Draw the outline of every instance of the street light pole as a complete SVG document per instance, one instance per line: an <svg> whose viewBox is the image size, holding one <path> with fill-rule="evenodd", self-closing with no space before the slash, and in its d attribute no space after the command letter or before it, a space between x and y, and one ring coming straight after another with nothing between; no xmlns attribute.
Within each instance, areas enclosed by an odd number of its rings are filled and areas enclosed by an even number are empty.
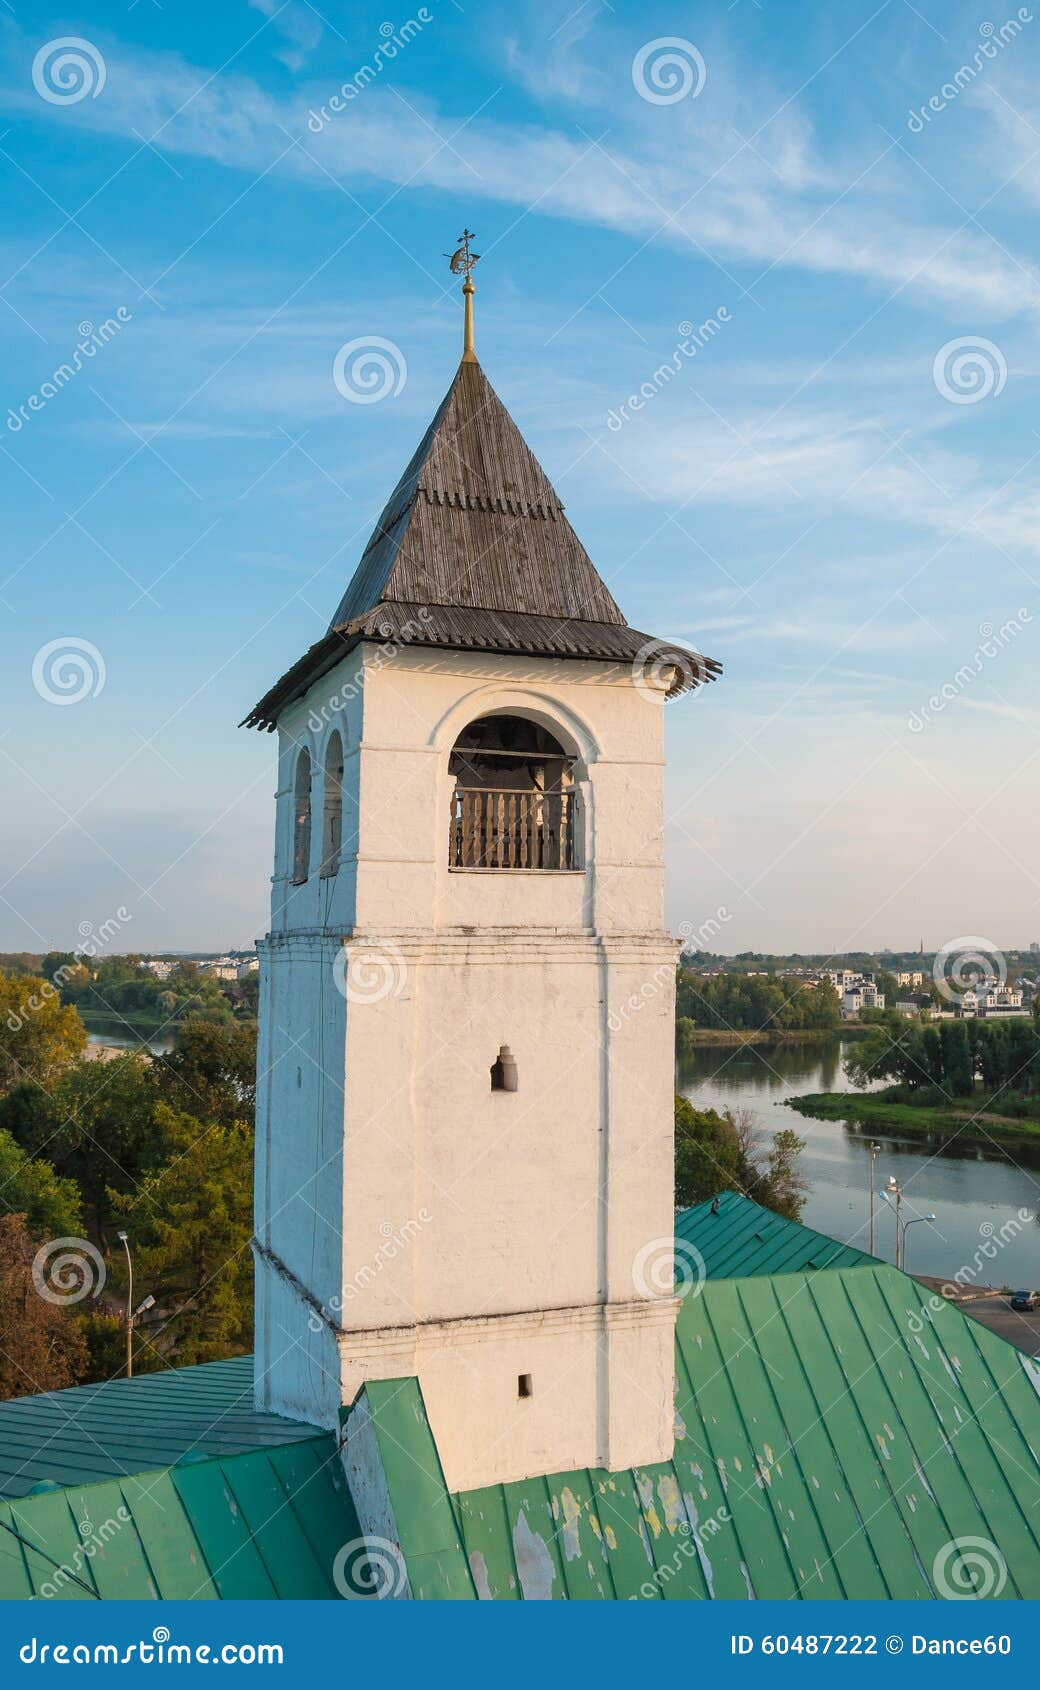
<svg viewBox="0 0 1040 1690"><path fill-rule="evenodd" d="M126 1373L128 1379L132 1377L133 1280L133 1267L127 1231L119 1231L117 1236L122 1243L126 1254L128 1270L128 1289L126 1309Z"/></svg>
<svg viewBox="0 0 1040 1690"><path fill-rule="evenodd" d="M894 1199L896 1243L896 1255L895 1264L898 1269L902 1267L902 1233L900 1211L902 1192L897 1179L894 1175L889 1178L886 1189L886 1198L890 1201Z"/></svg>
<svg viewBox="0 0 1040 1690"><path fill-rule="evenodd" d="M876 1161L881 1148L879 1144L872 1142L870 1146L870 1195L869 1218L869 1254L875 1255L875 1218L876 1196Z"/></svg>
<svg viewBox="0 0 1040 1690"><path fill-rule="evenodd" d="M917 1217L906 1222L903 1227L903 1265L904 1271L907 1271L906 1267L907 1251L907 1233L910 1226L921 1223L934 1223L936 1218L934 1214Z"/></svg>

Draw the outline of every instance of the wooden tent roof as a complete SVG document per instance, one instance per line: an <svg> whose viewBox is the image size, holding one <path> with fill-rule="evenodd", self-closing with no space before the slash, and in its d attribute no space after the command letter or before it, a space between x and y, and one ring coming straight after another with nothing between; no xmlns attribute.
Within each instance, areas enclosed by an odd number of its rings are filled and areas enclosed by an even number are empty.
<svg viewBox="0 0 1040 1690"><path fill-rule="evenodd" d="M630 662L652 649L649 660L659 668L672 648L630 627L566 517L562 503L477 361L464 358L424 437L390 497L325 635L294 665L250 712L245 725L273 729L281 711L363 640L398 641L442 648ZM675 647L676 693L715 677L721 666Z"/></svg>

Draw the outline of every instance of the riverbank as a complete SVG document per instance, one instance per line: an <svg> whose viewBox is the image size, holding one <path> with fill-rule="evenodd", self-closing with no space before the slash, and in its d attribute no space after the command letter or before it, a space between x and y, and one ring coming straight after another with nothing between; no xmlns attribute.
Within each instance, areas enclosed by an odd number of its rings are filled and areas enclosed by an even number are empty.
<svg viewBox="0 0 1040 1690"><path fill-rule="evenodd" d="M842 1039L863 1037L871 1030L869 1026L856 1023L844 1023L839 1028L786 1030L764 1029L726 1029L698 1028L684 1036L681 1050L716 1047L825 1045L838 1038Z"/></svg>
<svg viewBox="0 0 1040 1690"><path fill-rule="evenodd" d="M79 1013L88 1031L112 1036L122 1033L128 1036L135 1034L146 1040L168 1031L172 1024L169 1015L158 1017L147 1012L131 1011L124 1013L80 1008Z"/></svg>
<svg viewBox="0 0 1040 1690"><path fill-rule="evenodd" d="M910 1104L893 1097L890 1089L874 1093L828 1092L789 1097L783 1102L803 1115L822 1120L852 1122L881 1133L888 1132L900 1137L951 1140L958 1138L985 1138L1008 1143L1040 1140L1040 1121L1003 1115L967 1100L963 1104L938 1106Z"/></svg>

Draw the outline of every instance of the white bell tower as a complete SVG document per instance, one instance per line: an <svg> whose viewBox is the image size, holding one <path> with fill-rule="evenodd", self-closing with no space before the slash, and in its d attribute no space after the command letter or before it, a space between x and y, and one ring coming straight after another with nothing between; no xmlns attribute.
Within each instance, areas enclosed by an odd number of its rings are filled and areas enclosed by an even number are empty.
<svg viewBox="0 0 1040 1690"><path fill-rule="evenodd" d="M472 353L472 284L466 267L467 349L449 390L380 520L327 634L258 704L248 722L279 733L279 770L271 932L262 944L256 1183L257 1403L269 1409L331 1426L367 1380L417 1376L451 1490L567 1469L648 1464L671 1456L674 1301L670 1279L675 945L662 926L662 718L665 695L712 676L718 667L630 630L565 517L559 500Z"/></svg>

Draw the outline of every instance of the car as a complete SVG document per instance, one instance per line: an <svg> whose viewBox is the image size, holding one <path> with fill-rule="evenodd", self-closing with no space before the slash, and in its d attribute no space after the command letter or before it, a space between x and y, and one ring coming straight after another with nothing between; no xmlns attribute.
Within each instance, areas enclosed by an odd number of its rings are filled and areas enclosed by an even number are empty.
<svg viewBox="0 0 1040 1690"><path fill-rule="evenodd" d="M1034 1290L1029 1291L1022 1290L1012 1293L1010 1305L1013 1310L1020 1312L1030 1312L1040 1307L1040 1291Z"/></svg>

